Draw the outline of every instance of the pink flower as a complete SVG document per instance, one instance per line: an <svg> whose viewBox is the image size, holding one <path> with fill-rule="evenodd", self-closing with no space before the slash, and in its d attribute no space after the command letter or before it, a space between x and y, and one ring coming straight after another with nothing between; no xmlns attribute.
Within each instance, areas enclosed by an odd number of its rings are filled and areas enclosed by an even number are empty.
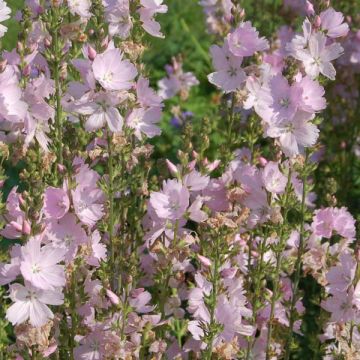
<svg viewBox="0 0 360 360"><path fill-rule="evenodd" d="M64 301L64 297L62 293L58 291L37 289L29 284L22 285L20 284L10 285L10 298L14 303L6 310L6 317L14 326L22 323L29 319L31 325L35 327L40 327L46 324L48 320L53 319L54 316L52 312L46 304L51 305L61 305Z"/></svg>
<svg viewBox="0 0 360 360"><path fill-rule="evenodd" d="M74 356L75 360L99 360L103 359L106 352L105 346L106 344L104 337L104 333L100 330L96 330L81 339L79 346L74 349Z"/></svg>
<svg viewBox="0 0 360 360"><path fill-rule="evenodd" d="M151 298L151 294L147 291L143 290L145 289L139 288L141 289L137 289L133 290L129 299L129 304L139 313L147 313L152 311L155 307L150 305L146 305L150 302Z"/></svg>
<svg viewBox="0 0 360 360"><path fill-rule="evenodd" d="M101 128L107 124L109 128L112 132L119 132L122 130L123 122L123 118L120 113L116 106L118 105L121 100L119 98L116 94L101 92L94 94L86 94L84 100L83 98L84 103L76 106L75 111L80 114L85 115L90 115L87 119L85 123L85 130L90 131L95 131Z"/></svg>
<svg viewBox="0 0 360 360"><path fill-rule="evenodd" d="M104 0L103 3L105 3L105 15L106 19L109 24L109 33L112 37L118 35L121 39L125 39L129 36L132 27L132 23L130 15L129 0L118 1Z"/></svg>
<svg viewBox="0 0 360 360"><path fill-rule="evenodd" d="M153 208L157 216L162 219L177 220L181 218L185 213L189 204L189 193L186 187L183 186L179 181L175 180L168 180L163 182L163 187L162 191L158 192L152 192L150 196L150 204Z"/></svg>
<svg viewBox="0 0 360 360"><path fill-rule="evenodd" d="M40 289L47 290L52 290L58 287L61 287L65 285L65 277L64 266L57 264L64 260L66 250L59 248L54 248L51 244L41 247L41 240L37 237L33 237L22 247L21 252L22 256L20 266L20 271L24 278L34 286Z"/></svg>
<svg viewBox="0 0 360 360"><path fill-rule="evenodd" d="M127 90L131 88L133 84L132 82L137 75L137 71L134 65L127 60L123 60L123 55L119 49L110 49L101 54L98 54L93 62L92 67L94 74L96 80L101 84L104 89L109 90Z"/></svg>
<svg viewBox="0 0 360 360"><path fill-rule="evenodd" d="M75 14L79 15L82 18L87 19L91 17L93 15L90 13L91 1L92 0L66 0L68 1L67 3L69 7L70 12L74 15Z"/></svg>
<svg viewBox="0 0 360 360"><path fill-rule="evenodd" d="M299 154L302 148L313 146L316 142L319 135L319 131L316 126L311 121L314 115L304 112L298 111L295 115L292 121L285 119L272 122L267 129L266 132L269 137L278 138L282 149L286 156L293 156Z"/></svg>
<svg viewBox="0 0 360 360"><path fill-rule="evenodd" d="M268 49L269 45L267 40L263 37L259 39L259 34L253 26L252 28L251 22L247 21L241 23L233 32L228 35L229 49L233 55L243 57L247 56L251 56L257 51L263 51Z"/></svg>
<svg viewBox="0 0 360 360"><path fill-rule="evenodd" d="M340 12L336 12L333 8L329 8L320 13L321 24L321 28L329 38L336 38L346 36L349 31L349 27L347 23L344 23L344 15Z"/></svg>
<svg viewBox="0 0 360 360"><path fill-rule="evenodd" d="M141 107L145 109L148 108L154 108L152 107L159 108L157 107L163 108L162 99L149 85L149 80L145 78L141 77L140 76L138 80L136 86L137 100Z"/></svg>
<svg viewBox="0 0 360 360"><path fill-rule="evenodd" d="M307 74L312 78L316 78L320 73L332 80L335 80L336 71L334 67L331 62L332 61L340 57L343 53L343 49L340 44L334 43L330 45L326 45L327 39L325 35L321 33L315 33L310 36L308 47L307 49L297 49L292 55L297 59L303 62L304 67Z"/></svg>
<svg viewBox="0 0 360 360"><path fill-rule="evenodd" d="M6 264L0 262L0 286L2 286L8 284L16 279L20 274L21 249L20 245L14 245L11 250L11 259L10 263Z"/></svg>
<svg viewBox="0 0 360 360"><path fill-rule="evenodd" d="M324 88L316 81L312 80L308 75L300 80L296 85L302 89L301 97L299 105L299 108L307 112L311 113L318 112L326 108L326 101L324 97L325 92Z"/></svg>
<svg viewBox="0 0 360 360"><path fill-rule="evenodd" d="M266 190L272 193L276 194L280 194L284 192L287 184L287 177L279 170L278 163L274 162L268 162L265 167L262 174L262 177Z"/></svg>
<svg viewBox="0 0 360 360"><path fill-rule="evenodd" d="M168 9L167 5L163 5L163 0L140 0L142 7L138 11L140 15L140 20L142 24L143 29L151 35L157 37L163 38L164 36L160 30L160 24L154 20L154 16L158 13L166 13Z"/></svg>
<svg viewBox="0 0 360 360"><path fill-rule="evenodd" d="M97 267L99 267L102 260L106 260L106 256L107 252L106 247L102 242L101 244L101 236L98 230L95 230L91 236L91 253L90 255L86 257L86 261L89 265Z"/></svg>
<svg viewBox="0 0 360 360"><path fill-rule="evenodd" d="M136 108L132 110L126 119L126 123L130 128L134 129L134 134L140 141L143 137L143 134L150 138L154 137L161 134L161 129L156 125L160 120L162 115L162 111L160 107L154 107L146 110L143 108Z"/></svg>
<svg viewBox="0 0 360 360"><path fill-rule="evenodd" d="M49 187L45 190L44 199L44 206L43 210L47 218L57 219L61 219L68 211L70 206L70 201L66 191L59 188Z"/></svg>
<svg viewBox="0 0 360 360"><path fill-rule="evenodd" d="M60 248L65 249L65 261L68 263L74 260L78 250L79 246L87 242L87 236L85 231L77 221L76 215L69 213L63 217L59 220L52 220L47 226L44 235L44 242L48 242L52 244L55 248L59 247Z"/></svg>
<svg viewBox="0 0 360 360"><path fill-rule="evenodd" d="M356 269L356 262L353 256L349 253L341 253L340 256L340 264L336 266L331 267L327 274L326 273L326 278L329 283L329 291L330 293L347 291L353 280L355 275Z"/></svg>
<svg viewBox="0 0 360 360"><path fill-rule="evenodd" d="M5 1L4 0L0 0L0 22L2 22L7 20L10 18L11 10L7 5ZM4 26L0 24L0 38L4 36L4 35L7 31L7 27Z"/></svg>
<svg viewBox="0 0 360 360"><path fill-rule="evenodd" d="M216 45L211 46L210 51L211 52L213 65L216 71L208 75L209 82L215 85L220 88L226 92L234 91L240 87L244 83L246 79L246 75L241 66L243 58L233 55L229 50L228 41L225 40L224 45L220 47Z"/></svg>
<svg viewBox="0 0 360 360"><path fill-rule="evenodd" d="M355 290L351 287L348 292L339 291L333 292L331 297L321 302L321 307L327 311L331 313L331 317L330 321L342 323L346 323L347 322L355 319L355 311L353 303L354 299L353 295Z"/></svg>
<svg viewBox="0 0 360 360"><path fill-rule="evenodd" d="M302 93L302 89L295 84L291 86L289 85L287 80L280 74L272 78L270 82L270 87L272 99L272 103L270 106L274 113L275 119L280 120L285 119L289 121L293 118L296 112L299 105Z"/></svg>

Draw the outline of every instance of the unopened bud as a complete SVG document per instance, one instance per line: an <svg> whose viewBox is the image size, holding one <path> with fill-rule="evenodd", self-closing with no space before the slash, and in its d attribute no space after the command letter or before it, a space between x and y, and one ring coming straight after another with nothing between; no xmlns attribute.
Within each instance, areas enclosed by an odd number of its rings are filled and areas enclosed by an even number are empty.
<svg viewBox="0 0 360 360"><path fill-rule="evenodd" d="M31 72L31 68L29 64L25 65L25 66L22 72L25 77L28 77L29 76Z"/></svg>
<svg viewBox="0 0 360 360"><path fill-rule="evenodd" d="M260 156L258 159L259 164L261 167L265 167L268 162L267 159L263 158L265 157Z"/></svg>
<svg viewBox="0 0 360 360"><path fill-rule="evenodd" d="M321 24L321 20L320 16L317 15L315 18L314 23L315 24L313 24L315 28L320 28Z"/></svg>
<svg viewBox="0 0 360 360"><path fill-rule="evenodd" d="M22 229L22 233L26 235L30 235L31 231L31 227L28 221L26 220L23 221Z"/></svg>
<svg viewBox="0 0 360 360"><path fill-rule="evenodd" d="M206 257L203 256L198 254L197 256L201 264L207 267L210 267L212 264L211 260Z"/></svg>
<svg viewBox="0 0 360 360"><path fill-rule="evenodd" d="M21 53L24 51L24 47L22 43L21 42L17 42L17 50L20 54Z"/></svg>
<svg viewBox="0 0 360 360"><path fill-rule="evenodd" d="M95 58L97 54L96 50L91 46L89 44L87 48L88 56L89 60L93 61Z"/></svg>
<svg viewBox="0 0 360 360"><path fill-rule="evenodd" d="M52 42L50 38L46 37L44 40L44 46L48 48L50 47Z"/></svg>
<svg viewBox="0 0 360 360"><path fill-rule="evenodd" d="M110 301L113 305L118 305L120 302L120 300L118 296L112 291L108 289L106 289L106 294Z"/></svg>
<svg viewBox="0 0 360 360"><path fill-rule="evenodd" d="M166 164L168 169L173 176L177 176L179 172L175 164L174 164L170 161L167 159L166 160Z"/></svg>
<svg viewBox="0 0 360 360"><path fill-rule="evenodd" d="M306 3L305 7L305 11L307 15L308 16L313 16L315 13L314 7L312 3L311 2L307 0Z"/></svg>

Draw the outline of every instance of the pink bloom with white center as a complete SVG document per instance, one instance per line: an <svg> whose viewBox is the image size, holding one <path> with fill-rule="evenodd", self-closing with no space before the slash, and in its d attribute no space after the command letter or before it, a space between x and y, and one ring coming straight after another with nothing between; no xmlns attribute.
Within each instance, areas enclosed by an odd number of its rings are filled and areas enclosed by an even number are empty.
<svg viewBox="0 0 360 360"><path fill-rule="evenodd" d="M286 156L293 156L299 154L302 150L302 148L313 146L317 141L319 134L319 130L311 121L314 116L306 112L298 111L291 121L284 119L280 121L275 121L269 124L269 126L266 130L266 134L270 137L274 138L278 138L282 149Z"/></svg>
<svg viewBox="0 0 360 360"><path fill-rule="evenodd" d="M154 16L158 13L167 13L168 9L167 5L163 5L163 0L140 0L141 5L142 7L137 11L140 15L140 20L142 24L143 29L151 35L155 37L163 38L165 36L161 32L160 24L154 20Z"/></svg>
<svg viewBox="0 0 360 360"><path fill-rule="evenodd" d="M78 250L79 246L86 243L88 238L85 231L77 221L76 215L69 213L63 217L59 220L53 220L49 222L46 228L44 235L44 243L49 242L55 247L65 249L65 262L69 263L74 260Z"/></svg>
<svg viewBox="0 0 360 360"><path fill-rule="evenodd" d="M22 255L20 265L20 271L24 278L34 286L40 289L47 290L52 290L65 285L65 277L64 266L57 263L63 261L66 251L63 249L54 247L50 244L41 247L41 240L37 237L32 237L20 251Z"/></svg>
<svg viewBox="0 0 360 360"><path fill-rule="evenodd" d="M91 236L91 242L90 246L91 250L91 254L90 255L86 257L86 261L89 265L97 267L100 266L101 261L106 259L107 250L105 244L101 243L101 236L98 230L95 230Z"/></svg>
<svg viewBox="0 0 360 360"><path fill-rule="evenodd" d="M155 307L147 304L150 302L151 298L151 294L147 291L146 291L142 288L138 288L140 289L135 289L131 292L129 300L129 304L139 313L148 313L152 311Z"/></svg>
<svg viewBox="0 0 360 360"><path fill-rule="evenodd" d="M137 74L136 67L128 60L123 60L123 55L119 49L109 49L103 53L96 56L92 64L92 68L95 78L102 86L105 90L127 90L131 88L133 84L133 81Z"/></svg>
<svg viewBox="0 0 360 360"><path fill-rule="evenodd" d="M241 67L243 58L233 55L229 50L228 40L225 40L224 45L220 47L216 45L211 46L210 50L212 58L213 65L216 71L208 75L209 82L215 85L223 90L223 91L228 92L234 91L239 88L245 82L246 78L246 74Z"/></svg>
<svg viewBox="0 0 360 360"><path fill-rule="evenodd" d="M349 27L347 23L344 23L344 15L340 12L336 12L333 8L329 8L324 11L320 13L321 24L321 28L329 38L336 38L346 36L349 31Z"/></svg>
<svg viewBox="0 0 360 360"><path fill-rule="evenodd" d="M340 256L340 264L332 267L330 269L326 275L326 278L329 283L328 285L330 293L347 291L347 290L352 283L355 275L356 269L356 261L351 253L341 253Z"/></svg>
<svg viewBox="0 0 360 360"><path fill-rule="evenodd" d="M0 22L2 22L7 20L10 18L11 10L7 5L5 1L4 0L0 0ZM0 38L4 36L4 35L7 31L7 27L6 27L1 24L0 25Z"/></svg>
<svg viewBox="0 0 360 360"><path fill-rule="evenodd" d="M320 73L331 80L335 80L336 71L334 67L331 62L332 61L340 57L343 53L343 49L341 45L337 43L333 43L330 45L326 45L327 39L325 35L319 32L311 34L309 41L308 48L304 49L296 49L291 55L297 59L303 62L304 67L307 74L312 78L316 78Z"/></svg>
<svg viewBox="0 0 360 360"><path fill-rule="evenodd" d="M67 193L64 189L51 187L49 187L45 190L44 199L44 206L43 210L47 218L57 219L61 219L68 211L70 206L70 201Z"/></svg>
<svg viewBox="0 0 360 360"><path fill-rule="evenodd" d="M257 30L252 26L250 21L245 21L247 22L243 22L231 33L227 37L229 45L229 49L234 56L238 56L242 57L254 55L255 52L267 50L269 47L268 41L263 37L259 38L259 34Z"/></svg>
<svg viewBox="0 0 360 360"><path fill-rule="evenodd" d="M91 4L91 0L67 0L67 3L69 7L70 12L74 15L76 14L80 16L81 18L86 19L90 18L92 15L90 11Z"/></svg>
<svg viewBox="0 0 360 360"><path fill-rule="evenodd" d="M189 199L190 195L186 187L181 184L178 180L171 179L163 182L163 187L162 191L158 192L152 192L150 196L150 204L154 209L157 216L162 219L179 220L185 213L189 205Z"/></svg>
<svg viewBox="0 0 360 360"><path fill-rule="evenodd" d="M351 286L348 292L338 291L333 292L331 297L321 302L321 307L327 311L331 313L330 321L334 322L345 323L354 320L355 316L355 310L353 302L354 302L354 290Z"/></svg>
<svg viewBox="0 0 360 360"><path fill-rule="evenodd" d="M46 304L51 305L61 305L64 301L64 297L62 293L56 290L44 290L36 288L26 283L25 286L18 284L10 285L10 298L14 303L6 310L6 318L14 325L18 325L23 323L28 320L33 327L40 327L46 324L49 320L53 319L54 316L52 312Z"/></svg>
<svg viewBox="0 0 360 360"><path fill-rule="evenodd" d="M300 98L299 108L304 111L311 113L318 112L326 108L326 100L324 96L325 92L324 88L316 81L311 79L309 76L306 76L300 80L296 85L302 89L301 100Z"/></svg>
<svg viewBox="0 0 360 360"><path fill-rule="evenodd" d="M279 169L278 163L274 162L268 162L265 167L262 173L262 177L264 185L267 191L268 191L275 194L280 194L284 192L287 184L287 178Z"/></svg>
<svg viewBox="0 0 360 360"><path fill-rule="evenodd" d="M285 119L289 121L293 118L296 112L299 105L302 93L302 89L295 84L290 86L285 78L280 74L272 78L270 82L270 87L272 99L272 103L270 106L274 113L274 117L278 120Z"/></svg>
<svg viewBox="0 0 360 360"><path fill-rule="evenodd" d="M161 134L161 129L156 125L160 120L162 115L162 111L160 107L155 107L147 109L141 108L136 108L132 110L126 119L126 125L134 130L134 134L140 141L143 137L143 134L150 138L154 137Z"/></svg>
<svg viewBox="0 0 360 360"><path fill-rule="evenodd" d="M75 112L84 115L91 115L86 120L84 127L88 131L95 131L107 125L112 132L121 132L123 125L123 118L116 106L118 105L121 100L116 94L102 92L94 94L88 93L82 98L84 102L75 107Z"/></svg>

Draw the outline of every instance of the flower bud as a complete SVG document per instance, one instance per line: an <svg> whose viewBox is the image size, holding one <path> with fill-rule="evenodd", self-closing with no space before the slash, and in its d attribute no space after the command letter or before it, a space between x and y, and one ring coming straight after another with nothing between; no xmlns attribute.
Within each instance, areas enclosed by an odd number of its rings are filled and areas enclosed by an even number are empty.
<svg viewBox="0 0 360 360"><path fill-rule="evenodd" d="M197 256L201 264L205 266L206 267L210 267L212 264L211 260L206 257L203 256L198 254Z"/></svg>
<svg viewBox="0 0 360 360"><path fill-rule="evenodd" d="M23 221L22 229L22 233L24 233L26 235L30 235L31 231L31 227L28 221L26 220Z"/></svg>
<svg viewBox="0 0 360 360"><path fill-rule="evenodd" d="M27 77L29 76L31 72L31 68L29 64L25 65L25 66L22 72L23 74L23 76Z"/></svg>
<svg viewBox="0 0 360 360"><path fill-rule="evenodd" d="M167 159L166 160L166 164L168 169L173 176L177 176L179 173L178 169L175 164L174 164L170 161Z"/></svg>
<svg viewBox="0 0 360 360"><path fill-rule="evenodd" d="M314 23L315 24L313 24L315 28L320 28L321 24L321 20L320 16L317 15L315 18Z"/></svg>
<svg viewBox="0 0 360 360"><path fill-rule="evenodd" d="M261 167L265 167L268 162L267 159L263 158L265 157L260 156L258 159L259 164Z"/></svg>
<svg viewBox="0 0 360 360"><path fill-rule="evenodd" d="M315 13L314 7L312 3L311 2L307 0L306 2L305 9L307 16L313 16Z"/></svg>
<svg viewBox="0 0 360 360"><path fill-rule="evenodd" d="M96 50L91 46L89 44L87 48L88 56L89 60L93 61L95 58L97 54Z"/></svg>
<svg viewBox="0 0 360 360"><path fill-rule="evenodd" d="M113 305L118 305L120 303L120 299L114 292L109 289L106 289L106 294L110 301Z"/></svg>

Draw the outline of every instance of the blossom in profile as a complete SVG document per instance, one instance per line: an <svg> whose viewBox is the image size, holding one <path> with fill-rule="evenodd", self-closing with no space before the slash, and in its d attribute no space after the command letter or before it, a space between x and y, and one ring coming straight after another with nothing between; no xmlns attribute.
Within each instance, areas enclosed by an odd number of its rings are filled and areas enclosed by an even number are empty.
<svg viewBox="0 0 360 360"><path fill-rule="evenodd" d="M50 244L41 247L41 241L39 237L33 237L21 248L21 255L20 270L22 275L31 285L44 290L52 290L61 287L65 285L65 277L64 266L57 263L63 261L66 252L65 249L54 247Z"/></svg>
<svg viewBox="0 0 360 360"><path fill-rule="evenodd" d="M320 13L321 28L327 36L331 38L335 38L342 37L347 35L349 31L349 26L344 20L344 15L340 12L335 11L333 8L329 8L324 11Z"/></svg>
<svg viewBox="0 0 360 360"><path fill-rule="evenodd" d="M109 49L103 53L97 55L92 64L92 68L95 78L105 90L127 90L131 88L133 84L133 81L137 74L136 67L128 60L123 60L123 55L119 49L113 48L114 49Z"/></svg>
<svg viewBox="0 0 360 360"><path fill-rule="evenodd" d="M240 87L246 80L246 75L244 71L241 67L243 58L240 56L236 56L232 54L229 50L229 46L228 41L225 40L224 45L220 47L216 45L211 46L210 51L211 52L213 65L216 71L208 75L209 82L215 85L221 89L226 92L230 92L234 91Z"/></svg>
<svg viewBox="0 0 360 360"><path fill-rule="evenodd" d="M140 21L142 22L142 26L145 31L151 35L155 37L163 38L165 36L161 32L161 28L159 23L155 19L156 14L161 13L166 13L168 9L167 5L162 4L164 0L141 0L140 2L141 6L138 12L140 16Z"/></svg>
<svg viewBox="0 0 360 360"><path fill-rule="evenodd" d="M227 40L228 38L229 48L230 52L235 56L241 57L250 56L254 55L255 52L267 50L269 48L269 44L265 37L260 38L257 30L252 26L250 21L246 21L241 23L233 32L228 35Z"/></svg>
<svg viewBox="0 0 360 360"><path fill-rule="evenodd" d="M4 0L0 0L0 22L2 22L7 20L10 18L11 10L7 5L5 1ZM3 26L5 25L0 24L0 38L4 36L4 35L7 31L7 27Z"/></svg>
<svg viewBox="0 0 360 360"><path fill-rule="evenodd" d="M10 298L14 303L6 310L6 317L13 325L17 325L29 320L30 324L35 327L40 327L47 323L50 320L54 318L54 314L47 305L61 305L64 301L64 296L59 290L47 290L39 289L27 283L24 286L17 283L10 285Z"/></svg>

